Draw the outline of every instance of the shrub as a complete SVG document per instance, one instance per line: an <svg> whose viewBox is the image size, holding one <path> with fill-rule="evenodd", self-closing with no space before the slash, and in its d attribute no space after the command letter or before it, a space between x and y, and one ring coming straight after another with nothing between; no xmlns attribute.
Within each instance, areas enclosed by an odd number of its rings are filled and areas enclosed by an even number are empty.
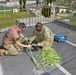
<svg viewBox="0 0 76 75"><path fill-rule="evenodd" d="M51 13L51 7L47 6L43 6L42 11L42 15L46 17L50 17Z"/></svg>

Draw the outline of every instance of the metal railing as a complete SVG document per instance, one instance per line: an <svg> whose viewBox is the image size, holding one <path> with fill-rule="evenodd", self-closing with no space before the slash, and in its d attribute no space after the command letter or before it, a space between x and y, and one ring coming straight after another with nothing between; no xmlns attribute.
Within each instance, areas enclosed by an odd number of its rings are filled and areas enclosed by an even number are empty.
<svg viewBox="0 0 76 75"><path fill-rule="evenodd" d="M52 18L52 14L50 17L46 17L42 15L41 10L43 8L34 6L32 7L33 6L29 7L25 8L27 9L22 9L22 10L17 8L13 8L12 10L12 8L9 10L0 10L0 29L2 26L5 27L5 25L8 26L10 26L14 24L14 25L19 23L20 22L24 22L27 26L31 26L36 24L38 22L47 23L52 21L51 16Z"/></svg>
<svg viewBox="0 0 76 75"><path fill-rule="evenodd" d="M5 10L1 11L0 9L0 28L13 25L17 25L19 22L23 22L28 26L33 26L38 22L46 23L53 22L56 20L62 22L64 22L71 25L72 20L73 21L76 21L76 16L75 18L76 14L74 13L73 14L73 15L74 16L70 17L71 14L69 10L69 13L64 13L63 9L60 13L59 10L60 12L60 8L57 12L56 7L51 7L51 12L52 12L50 16L48 17L43 16L42 12L42 8L44 7L38 6L38 8L35 4L34 6L27 6L26 9L23 9L21 10L17 8L13 8L12 10L12 8L9 10ZM65 10L67 9L66 7ZM45 13L44 11L43 13ZM73 12L76 12L74 11Z"/></svg>

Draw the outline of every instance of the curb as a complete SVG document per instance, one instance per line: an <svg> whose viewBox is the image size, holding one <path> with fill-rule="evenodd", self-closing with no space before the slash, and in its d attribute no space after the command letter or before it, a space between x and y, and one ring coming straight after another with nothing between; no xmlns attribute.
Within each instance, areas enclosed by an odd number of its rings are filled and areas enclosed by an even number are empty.
<svg viewBox="0 0 76 75"><path fill-rule="evenodd" d="M57 24L57 25L65 27L70 29L76 31L76 27L71 25L64 22L56 21L52 22Z"/></svg>

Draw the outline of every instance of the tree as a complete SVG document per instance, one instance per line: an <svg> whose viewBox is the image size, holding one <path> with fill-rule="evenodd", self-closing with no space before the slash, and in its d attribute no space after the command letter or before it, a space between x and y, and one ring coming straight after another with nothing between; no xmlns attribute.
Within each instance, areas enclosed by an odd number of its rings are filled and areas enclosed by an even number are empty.
<svg viewBox="0 0 76 75"><path fill-rule="evenodd" d="M25 11L26 7L26 0L23 0L23 8Z"/></svg>
<svg viewBox="0 0 76 75"><path fill-rule="evenodd" d="M56 0L46 0L47 4L47 5L43 6L42 11L42 15L46 17L50 17L51 13L51 8L52 7L48 6L49 4L50 2L50 4L54 1Z"/></svg>
<svg viewBox="0 0 76 75"><path fill-rule="evenodd" d="M20 8L20 10L21 12L23 8L25 11L26 5L26 0L19 0Z"/></svg>
<svg viewBox="0 0 76 75"><path fill-rule="evenodd" d="M39 0L36 0L36 4L38 7L39 1Z"/></svg>
<svg viewBox="0 0 76 75"><path fill-rule="evenodd" d="M19 0L20 7L20 11L22 11L22 0Z"/></svg>
<svg viewBox="0 0 76 75"><path fill-rule="evenodd" d="M55 0L47 0L47 6L50 2L50 5L53 1L57 1Z"/></svg>

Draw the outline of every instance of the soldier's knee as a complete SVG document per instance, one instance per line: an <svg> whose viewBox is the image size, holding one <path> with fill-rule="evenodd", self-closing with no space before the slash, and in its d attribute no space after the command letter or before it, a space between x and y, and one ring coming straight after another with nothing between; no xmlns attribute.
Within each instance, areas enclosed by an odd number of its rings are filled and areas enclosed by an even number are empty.
<svg viewBox="0 0 76 75"><path fill-rule="evenodd" d="M17 51L12 51L14 52L9 52L9 55L14 56L18 55L20 53Z"/></svg>

